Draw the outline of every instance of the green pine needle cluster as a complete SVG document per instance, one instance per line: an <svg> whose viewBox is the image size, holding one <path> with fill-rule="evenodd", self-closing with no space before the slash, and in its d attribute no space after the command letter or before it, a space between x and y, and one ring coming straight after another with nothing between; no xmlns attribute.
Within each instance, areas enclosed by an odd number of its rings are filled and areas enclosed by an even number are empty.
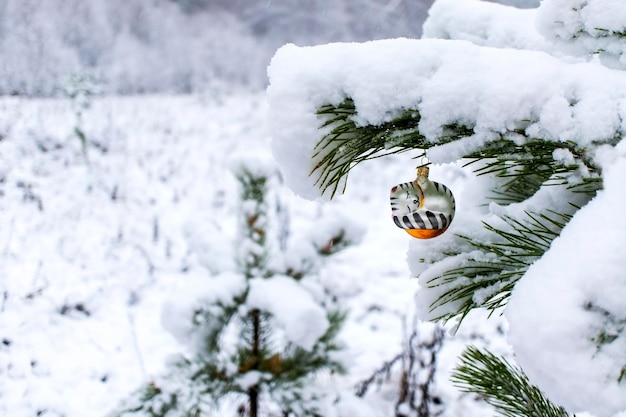
<svg viewBox="0 0 626 417"><path fill-rule="evenodd" d="M482 226L489 232L486 238L478 240L473 236L459 236L460 239L484 255L471 260L430 280L427 285L434 287L443 285L447 288L431 306L433 310L446 304L458 306L455 311L439 317L446 320L455 317L464 318L473 308L485 308L493 312L506 304L515 284L533 262L541 257L578 208L577 204L564 202L562 207L547 208L541 212L527 212L525 218L502 217L503 225L495 226L483 221ZM544 186L565 187L574 194L583 195L575 203L589 201L602 186L599 170L583 150L572 142L559 142L524 137L524 131L518 129L506 133L464 156L467 166L474 167L476 175L490 175L497 179L491 200L504 205L525 201ZM472 127L458 123L445 126L437 140L427 140L419 131L420 115L417 109L405 109L389 117L389 121L378 125L358 125L354 120L358 112L353 101L349 98L337 105L322 105L316 113L322 119L321 138L314 149L312 158L315 164L311 174L316 176L316 184L322 192L329 190L332 197L344 188L349 171L360 162L387 155L409 151L418 151L420 156L430 147L451 142L473 134Z"/></svg>
<svg viewBox="0 0 626 417"><path fill-rule="evenodd" d="M311 172L317 179L315 184L324 192L330 190L332 199L336 193L345 191L345 181L350 170L359 163L386 155L395 154L418 149L425 149L436 144L443 144L471 134L471 129L461 125L450 125L437 143L429 143L424 136L419 133L418 126L420 119L419 111L410 109L405 110L399 115L380 125L358 126L354 120L357 110L352 99L348 98L338 105L323 105L317 110L317 114L323 121L321 128L326 132L315 147L312 158L316 162Z"/></svg>
<svg viewBox="0 0 626 417"><path fill-rule="evenodd" d="M268 177L261 175L256 175L244 168L236 175L241 187L240 196L241 202L250 203L251 207L246 207L246 211L239 220L243 222L239 227L242 238L253 243L256 249L245 253L238 260L240 268L248 279L253 277L268 276L272 274L267 268L269 260L268 245L268 238L266 229L268 218L268 202L265 200L268 192Z"/></svg>
<svg viewBox="0 0 626 417"><path fill-rule="evenodd" d="M494 191L493 200L503 204L508 204L522 201L532 196L542 186L565 186L579 192L585 193L593 196L601 186L601 180L597 174L598 170L581 149L574 142L555 142L537 139L532 139L520 144L508 139L500 139L487 144L479 150L466 156L470 160L465 166L476 165L480 161L482 164L473 171L478 175L494 175L503 181ZM573 162L567 163L555 160L554 153L558 150L568 151L572 156ZM580 178L575 182L571 182L571 174L580 169L580 163L590 172L588 176ZM524 132L515 132L521 135Z"/></svg>
<svg viewBox="0 0 626 417"><path fill-rule="evenodd" d="M472 309L482 308L494 313L506 305L515 285L533 263L542 257L576 211L602 188L601 172L584 150L572 142L557 142L526 136L522 128L504 133L463 157L476 174L493 176L494 187L489 199L502 205L524 202L544 187L564 187L571 199L539 211L529 211L517 216L504 215L496 222L481 222L483 230L479 237L458 235L456 239L470 256L460 256L458 264L425 283L428 287L439 287L439 296L430 307L443 320L459 318L459 325ZM354 121L357 114L354 102L349 98L338 105L322 105L316 114L322 119L321 137L313 152L314 167L310 174L316 177L316 186L324 193L329 190L331 197L344 189L349 171L360 162L387 155L410 151L418 152L418 158L429 148L473 135L473 127L462 123L445 126L439 138L428 140L419 132L420 113L415 109L405 109L390 115L389 120L377 126L359 125ZM523 373L501 358L470 347L462 357L462 362L452 378L462 390L478 394L506 417L567 417L565 410L549 402L536 387L531 386ZM606 341L608 335L599 332L598 341ZM626 378L624 370L619 378ZM447 255L462 255L458 252Z"/></svg>
<svg viewBox="0 0 626 417"><path fill-rule="evenodd" d="M505 417L568 417L568 413L561 407L554 404L548 399L543 394L538 388L530 384L527 377L521 370L514 367L505 359L470 346L461 356L461 363L454 371L451 378L454 384L464 392L475 393L479 395Z"/></svg>
<svg viewBox="0 0 626 417"><path fill-rule="evenodd" d="M445 285L449 288L429 307L434 309L452 302L459 303L455 312L438 317L438 319L448 320L458 316L462 319L474 308L484 308L493 313L505 305L516 283L532 263L541 257L569 220L570 216L552 212L538 214L527 212L525 219L519 220L506 216L502 219L509 226L506 230L492 226L484 221L483 225L495 238L486 243L469 236L459 236L483 255L478 259L469 259L463 266L451 269L440 275L430 279L426 284L430 287Z"/></svg>
<svg viewBox="0 0 626 417"><path fill-rule="evenodd" d="M316 177L315 184L323 193L330 189L331 197L345 190L345 182L351 169L359 163L384 156L411 151L423 151L433 146L445 144L474 134L473 127L460 123L453 123L445 126L437 139L429 140L420 133L418 127L421 117L418 109L405 109L389 117L388 121L378 125L357 125L355 118L357 111L354 100L347 98L337 105L326 104L319 107L316 113L322 121L320 129L324 132L313 151L314 166L310 173ZM476 169L476 174L492 174L509 180L496 191L496 198L506 202L520 201L528 197L543 185L567 185L593 195L601 186L597 169L582 149L572 142L554 142L532 137L519 144L502 136L501 139L490 142L477 151L463 157L469 160L468 165L480 161L489 161L486 165ZM570 151L576 163L568 164L555 161L553 154L558 148ZM589 170L589 176L580 179L579 183L570 184L568 174L580 168L580 163ZM517 129L507 133L520 137L524 136L523 130Z"/></svg>

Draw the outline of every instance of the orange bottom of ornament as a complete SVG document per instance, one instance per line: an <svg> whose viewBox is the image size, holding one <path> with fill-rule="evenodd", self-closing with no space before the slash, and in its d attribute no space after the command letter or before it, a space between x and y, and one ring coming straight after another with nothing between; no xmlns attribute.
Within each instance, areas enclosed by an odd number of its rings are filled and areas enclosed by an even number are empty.
<svg viewBox="0 0 626 417"><path fill-rule="evenodd" d="M448 228L444 228L442 229L404 229L408 234L415 238L422 239L428 239L436 237L444 233Z"/></svg>

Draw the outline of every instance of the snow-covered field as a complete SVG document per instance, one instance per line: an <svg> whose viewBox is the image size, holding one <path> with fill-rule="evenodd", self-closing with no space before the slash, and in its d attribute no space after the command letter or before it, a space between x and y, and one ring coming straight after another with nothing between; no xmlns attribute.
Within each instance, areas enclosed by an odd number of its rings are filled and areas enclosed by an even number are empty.
<svg viewBox="0 0 626 417"><path fill-rule="evenodd" d="M220 269L219 255L205 250L215 230L229 231L234 227L235 181L226 167L233 156L268 153L271 133L267 128L265 93L244 93L231 96L154 96L94 99L79 121L72 101L2 98L0 108L0 415L13 417L40 416L103 416L133 391L162 371L168 356L183 349L161 325L161 308L187 280L208 277L212 269ZM417 280L411 278L406 259L408 236L392 224L388 203L389 187L413 178L415 163L407 156L393 156L365 164L352 171L346 194L329 203L305 201L286 191L292 224L291 236L296 239L302 222L339 213L347 214L367 229L363 241L333 258L318 274L318 279L350 313L341 335L352 361L347 375L334 377L345 387L354 387L399 353L412 323ZM468 417L487 413L473 397L458 394L446 378L465 342L489 347L495 353L507 353L507 347L497 333L505 326L500 319L469 318L456 336L446 338L439 359L436 393L443 401L443 415ZM383 386L371 386L365 397L375 415L391 416L397 399L400 369L398 363ZM83 131L87 144L84 151L75 129ZM434 166L435 174L447 168Z"/></svg>

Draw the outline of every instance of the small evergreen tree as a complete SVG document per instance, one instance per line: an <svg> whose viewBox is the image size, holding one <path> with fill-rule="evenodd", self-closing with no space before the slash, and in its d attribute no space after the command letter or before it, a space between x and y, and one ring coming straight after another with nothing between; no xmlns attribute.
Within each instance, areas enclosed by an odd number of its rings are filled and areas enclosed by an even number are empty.
<svg viewBox="0 0 626 417"><path fill-rule="evenodd" d="M65 90L67 96L71 101L75 116L75 125L73 131L74 134L81 144L81 152L87 161L87 147L88 143L83 124L83 115L91 106L91 102L94 96L100 95L100 89L92 76L84 72L78 72L70 75Z"/></svg>
<svg viewBox="0 0 626 417"><path fill-rule="evenodd" d="M184 297L164 310L164 325L179 339L191 347L190 353L171 361L166 374L148 384L124 404L114 415L163 417L225 415L217 411L230 403L231 415L250 416L322 416L329 402L337 401L337 393L326 389L315 381L319 371L343 373L344 367L337 353L342 349L336 337L345 317L343 312L331 306L311 277L323 257L336 253L359 238L359 228L345 222L321 221L316 225L315 233L299 237L299 247L287 243L288 230L277 187L278 176L273 164L256 158L242 160L234 165L233 170L240 186L238 229L234 242L234 271L218 271L217 276L192 283L189 289L193 294L190 298Z"/></svg>

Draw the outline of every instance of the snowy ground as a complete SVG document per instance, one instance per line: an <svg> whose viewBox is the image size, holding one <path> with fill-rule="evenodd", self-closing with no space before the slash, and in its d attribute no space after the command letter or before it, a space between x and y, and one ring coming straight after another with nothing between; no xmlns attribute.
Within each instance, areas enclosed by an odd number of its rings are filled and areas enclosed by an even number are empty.
<svg viewBox="0 0 626 417"><path fill-rule="evenodd" d="M167 356L182 348L161 326L161 306L187 278L208 276L207 254L202 252L203 231L233 228L234 181L226 168L230 157L241 153L269 152L265 96L261 93L218 97L205 95L111 98L94 99L80 121L70 100L0 99L0 260L0 415L16 417L45 416L83 417L104 415L133 390L162 370ZM336 211L348 212L368 230L362 243L333 258L319 273L320 280L351 313L342 333L353 364L341 383L353 387L402 351L405 323L410 323L417 280L411 279L406 260L408 236L391 223L388 199L390 186L413 179L415 165L408 155L391 157L361 165L351 173L347 193L331 203L310 202L291 195L292 236L298 234L298 222ZM461 395L451 387L446 375L466 342L489 347L496 353L508 352L497 329L504 326L499 318L469 317L455 338L447 338L439 358L438 391L444 402L444 416L468 416L489 414L471 397ZM392 416L397 396L399 367L381 387L372 386L365 398L381 416ZM81 128L87 140L86 154L74 129Z"/></svg>

